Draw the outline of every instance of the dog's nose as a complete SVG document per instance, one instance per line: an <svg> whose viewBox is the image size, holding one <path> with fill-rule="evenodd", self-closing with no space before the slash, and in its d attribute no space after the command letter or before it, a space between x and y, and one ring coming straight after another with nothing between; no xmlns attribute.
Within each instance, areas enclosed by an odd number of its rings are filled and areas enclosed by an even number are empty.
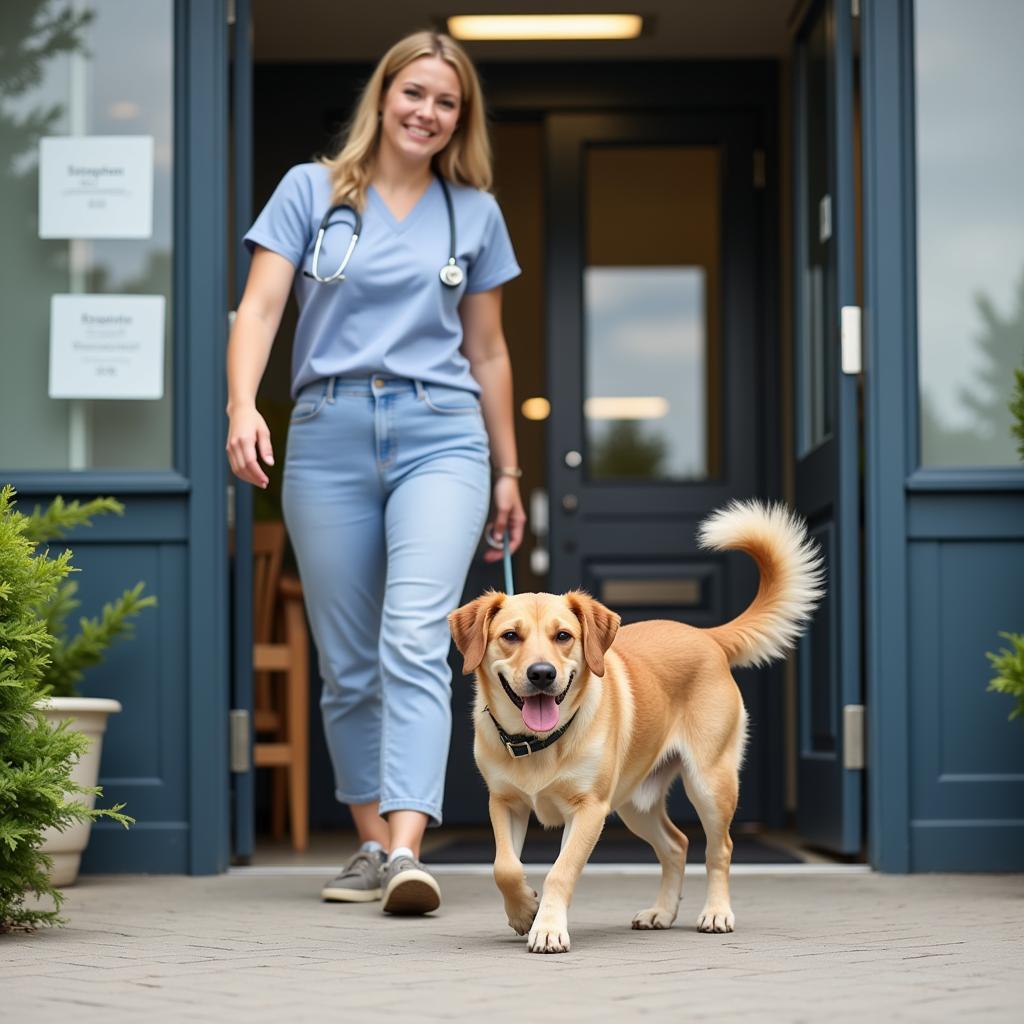
<svg viewBox="0 0 1024 1024"><path fill-rule="evenodd" d="M543 662L538 662L529 666L526 671L527 678L534 686L540 689L545 689L551 687L554 683L557 675L557 671L555 667L549 663Z"/></svg>

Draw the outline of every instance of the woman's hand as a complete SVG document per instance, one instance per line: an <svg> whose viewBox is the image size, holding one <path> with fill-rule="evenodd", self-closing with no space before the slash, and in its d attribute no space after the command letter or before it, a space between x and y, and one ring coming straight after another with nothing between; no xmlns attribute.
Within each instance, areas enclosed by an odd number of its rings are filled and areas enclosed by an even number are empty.
<svg viewBox="0 0 1024 1024"><path fill-rule="evenodd" d="M520 496L518 480L514 477L502 476L497 479L494 485L493 495L494 517L486 526L487 536L500 543L507 529L509 536L509 549L512 554L521 546L526 521L526 516ZM503 557L503 550L488 546L484 556L484 561L493 562Z"/></svg>
<svg viewBox="0 0 1024 1024"><path fill-rule="evenodd" d="M270 481L256 456L269 466L274 465L274 460L269 429L264 419L254 406L248 406L231 414L226 449L231 470L238 478L265 489Z"/></svg>

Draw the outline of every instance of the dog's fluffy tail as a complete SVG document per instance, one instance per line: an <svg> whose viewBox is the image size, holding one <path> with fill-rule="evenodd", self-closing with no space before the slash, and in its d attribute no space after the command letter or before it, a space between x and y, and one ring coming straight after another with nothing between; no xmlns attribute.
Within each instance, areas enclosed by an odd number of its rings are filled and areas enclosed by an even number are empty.
<svg viewBox="0 0 1024 1024"><path fill-rule="evenodd" d="M761 574L758 591L750 606L731 622L706 630L724 650L731 666L758 666L780 657L794 644L824 592L823 560L816 544L809 538L804 522L782 504L766 505L756 501L735 501L710 515L700 526L697 539L703 548L717 550L741 550L753 556Z"/></svg>

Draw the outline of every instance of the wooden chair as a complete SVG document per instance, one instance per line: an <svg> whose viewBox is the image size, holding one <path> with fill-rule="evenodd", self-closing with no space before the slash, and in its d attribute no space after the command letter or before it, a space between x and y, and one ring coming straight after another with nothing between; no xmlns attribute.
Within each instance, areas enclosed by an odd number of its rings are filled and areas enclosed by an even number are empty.
<svg viewBox="0 0 1024 1024"><path fill-rule="evenodd" d="M285 831L285 809L288 805L292 848L298 851L308 848L308 778L309 650L301 584L295 575L281 573L285 542L285 528L282 522L253 523L254 587L254 730L253 765L272 768L271 829L274 839L282 839Z"/></svg>

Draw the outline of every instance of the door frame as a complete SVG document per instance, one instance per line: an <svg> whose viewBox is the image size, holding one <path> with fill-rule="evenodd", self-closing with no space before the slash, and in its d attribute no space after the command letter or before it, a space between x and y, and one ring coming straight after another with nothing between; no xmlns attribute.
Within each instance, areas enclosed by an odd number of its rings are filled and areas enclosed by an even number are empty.
<svg viewBox="0 0 1024 1024"><path fill-rule="evenodd" d="M231 735L231 863L249 864L255 846L255 768L252 755L254 737L253 698L254 688L253 665L253 558L239 556L252 551L254 509L252 485L228 474L228 512L233 533L233 550L231 554L231 674L230 697ZM231 264L231 309L237 311L247 279L251 254L241 240L244 229L253 219L253 165L254 157L253 118L252 3L248 0L234 0L235 23L230 28L230 68L231 84L229 113L231 153L230 234L226 244ZM238 750L234 745L244 743L245 750Z"/></svg>
<svg viewBox="0 0 1024 1024"><path fill-rule="evenodd" d="M176 238L184 241L175 248L175 286L185 294L175 297L175 306L184 313L178 332L179 351L186 359L179 377L185 392L179 430L183 432L189 479L189 709L190 874L208 874L226 871L229 859L229 807L227 714L230 682L227 505L227 464L220 438L226 437L226 378L225 353L228 276L228 122L229 25L227 1L180 0L176 11L182 20L177 37L183 47L177 65L186 89L184 101L176 106L176 136L183 144L177 158L179 177L176 193Z"/></svg>
<svg viewBox="0 0 1024 1024"><path fill-rule="evenodd" d="M797 656L798 733L797 738L797 826L804 839L843 855L857 855L863 847L863 769L846 767L845 707L863 705L861 631L860 492L858 399L859 375L844 372L840 358L840 308L857 304L854 224L853 17L846 0L814 0L804 6L793 32L793 145L794 371L794 505L825 550L828 596L819 609L814 626L801 638ZM806 373L803 337L810 331L802 276L807 260L808 216L805 113L809 88L801 58L808 51L810 30L822 18L826 41L826 187L833 221L824 260L834 283L834 293L823 287L824 347L831 349L833 361L825 387L832 400L831 431L804 451L802 422L813 383L800 384ZM816 627L826 636L829 738L835 743L831 750L813 746L811 719L816 685L813 676Z"/></svg>
<svg viewBox="0 0 1024 1024"><path fill-rule="evenodd" d="M862 90L865 334L865 457L866 685L868 732L868 836L870 864L879 871L903 873L911 871L909 593L907 574L909 552L907 483L916 460L916 435L909 420L915 404L915 290L911 284L914 254L913 75L912 29L909 4L865 1L862 16Z"/></svg>

